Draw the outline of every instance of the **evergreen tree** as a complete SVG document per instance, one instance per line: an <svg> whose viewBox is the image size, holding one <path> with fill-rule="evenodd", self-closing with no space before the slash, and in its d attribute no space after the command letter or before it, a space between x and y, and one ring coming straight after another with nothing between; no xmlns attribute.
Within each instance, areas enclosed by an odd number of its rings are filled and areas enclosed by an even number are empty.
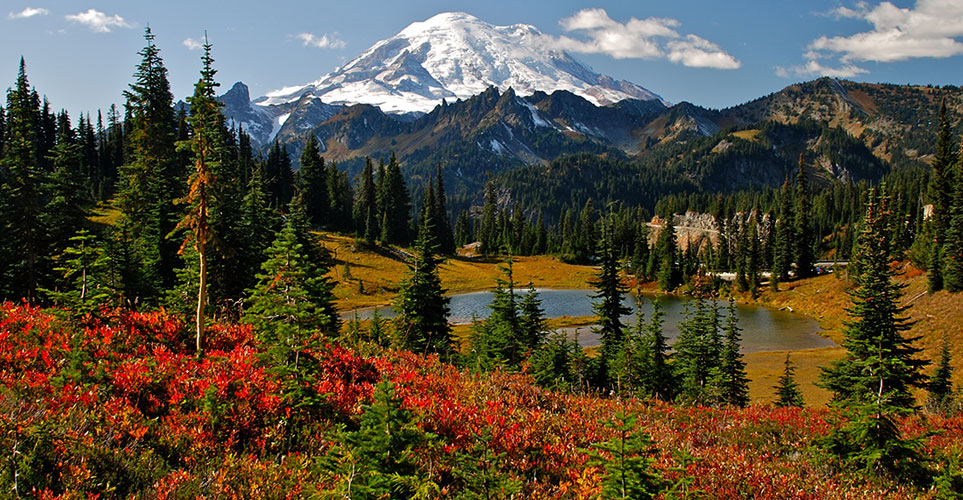
<svg viewBox="0 0 963 500"><path fill-rule="evenodd" d="M655 499L665 486L657 470L653 467L655 450L651 439L640 428L637 416L619 412L605 426L613 435L609 440L594 443L590 452L590 464L602 467L602 498L611 499Z"/></svg>
<svg viewBox="0 0 963 500"><path fill-rule="evenodd" d="M269 152L264 164L265 184L270 206L280 209L288 205L293 197L294 191L294 176L289 155L284 145L280 144L280 139L276 138Z"/></svg>
<svg viewBox="0 0 963 500"><path fill-rule="evenodd" d="M793 258L793 244L795 240L794 229L794 217L792 213L793 201L788 176L783 184L779 200L779 218L776 224L776 234L773 252L773 262L771 280L773 289L778 291L778 282L788 280Z"/></svg>
<svg viewBox="0 0 963 500"><path fill-rule="evenodd" d="M490 182L486 184L484 203L482 214L482 218L478 232L478 239L480 242L480 252L484 255L490 255L498 252L497 243L497 234L496 219L498 215L497 202L497 197L494 184Z"/></svg>
<svg viewBox="0 0 963 500"><path fill-rule="evenodd" d="M749 381L745 371L745 363L740 352L741 337L734 299L730 297L728 305L725 332L725 339L719 359L718 368L714 375L712 383L721 403L738 407L744 407L749 403L748 386Z"/></svg>
<svg viewBox="0 0 963 500"><path fill-rule="evenodd" d="M360 188L357 195L359 197L354 205L355 215L355 224L358 229L358 235L363 237L368 245L373 245L380 232L378 228L379 212L376 195L372 164L370 158L366 158L364 167L361 173Z"/></svg>
<svg viewBox="0 0 963 500"><path fill-rule="evenodd" d="M924 386L925 377L919 370L928 363L914 357L921 350L912 345L917 338L907 338L902 333L910 329L912 323L903 315L909 306L899 306L901 291L905 285L892 281L896 272L890 267L892 238L887 221L889 208L887 196L878 196L871 190L856 257L858 265L854 279L855 289L850 292L853 303L848 310L850 318L845 327L843 345L847 350L847 357L822 370L822 386L834 392L834 402L841 404L861 403L871 399L885 400L887 404L902 408L912 408L914 401L911 388Z"/></svg>
<svg viewBox="0 0 963 500"><path fill-rule="evenodd" d="M667 340L663 330L663 313L660 302L657 298L652 301L653 311L645 331L646 348L643 355L646 361L647 370L643 375L641 385L644 391L653 396L664 401L670 401L674 396L676 387L674 383Z"/></svg>
<svg viewBox="0 0 963 500"><path fill-rule="evenodd" d="M760 247L759 224L758 216L759 212L757 207L753 212L751 223L748 233L748 245L746 261L746 276L748 289L754 299L758 296L760 285L761 251Z"/></svg>
<svg viewBox="0 0 963 500"><path fill-rule="evenodd" d="M116 282L110 272L111 266L110 259L103 248L99 247L94 236L88 230L82 229L70 240L71 245L64 250L60 260L62 264L54 270L61 273L66 284L61 290L47 290L46 293L55 304L80 316L93 313L102 305L110 303L117 295Z"/></svg>
<svg viewBox="0 0 963 500"><path fill-rule="evenodd" d="M420 474L416 452L430 438L415 423L413 415L402 407L402 399L396 395L394 385L388 381L381 381L375 386L371 403L365 405L358 430L345 433L342 443L334 452L335 462L331 467L339 471L343 479L339 491L345 498L362 499L407 498L428 498L428 481Z"/></svg>
<svg viewBox="0 0 963 500"><path fill-rule="evenodd" d="M687 302L684 318L679 327L680 331L679 337L674 346L673 366L679 386L679 395L686 401L697 404L709 403L712 399L710 382L720 363L721 341L719 337L717 307L714 302L699 297L695 302L694 312Z"/></svg>
<svg viewBox="0 0 963 500"><path fill-rule="evenodd" d="M681 273L678 266L678 254L675 230L670 213L663 218L665 222L656 242L656 247L652 255L657 267L655 271L656 276L660 289L664 291L670 291L676 288L681 282Z"/></svg>
<svg viewBox="0 0 963 500"><path fill-rule="evenodd" d="M242 269L255 270L259 268L264 259L265 252L271 244L278 227L279 219L269 205L264 186L262 171L259 166L254 166L241 207L240 229L243 245L236 249L235 255L241 262ZM242 278L242 283L248 284L248 288L253 287L256 281L255 272L246 272Z"/></svg>
<svg viewBox="0 0 963 500"><path fill-rule="evenodd" d="M931 293L943 289L943 264L942 251L946 233L949 228L950 210L950 204L952 197L951 171L957 162L957 158L952 149L950 124L946 114L945 98L941 100L936 148L936 153L931 164L932 169L927 197L933 208L928 227L932 245L930 249L930 258L928 262L928 288Z"/></svg>
<svg viewBox="0 0 963 500"><path fill-rule="evenodd" d="M123 180L119 200L120 207L129 229L138 266L123 273L133 282L124 284L131 300L155 298L162 290L172 286L178 246L176 242L167 238L177 223L178 215L172 201L184 192L186 170L177 161L175 150L176 124L172 95L166 69L154 41L155 37L149 27L145 31L146 47L138 53L143 57L134 75L134 81L125 92L131 130L128 135L131 162L123 167Z"/></svg>
<svg viewBox="0 0 963 500"><path fill-rule="evenodd" d="M300 173L301 189L306 206L308 219L312 227L321 228L328 220L328 212L330 208L329 191L327 183L328 174L324 159L320 155L317 140L312 132L308 137L300 159L301 168Z"/></svg>
<svg viewBox="0 0 963 500"><path fill-rule="evenodd" d="M334 228L344 231L350 231L355 228L353 222L354 204L354 193L349 180L347 173L340 170L334 162L328 163L328 181L330 208L330 219Z"/></svg>
<svg viewBox="0 0 963 500"><path fill-rule="evenodd" d="M2 158L2 215L4 239L1 243L4 247L3 263L9 265L3 274L8 299L24 299L31 303L38 299L37 291L42 282L44 273L43 267L47 256L45 236L46 230L43 224L43 188L45 181L45 174L40 161L38 120L40 109L29 86L23 58L21 58L16 85L7 92L4 148Z"/></svg>
<svg viewBox="0 0 963 500"><path fill-rule="evenodd" d="M927 387L929 394L929 406L938 411L946 411L953 407L955 400L955 392L953 387L952 378L951 356L948 339L945 333L944 334L940 359L938 363L937 368Z"/></svg>
<svg viewBox="0 0 963 500"><path fill-rule="evenodd" d="M961 154L956 165L956 171L954 176L955 188L952 193L952 200L950 206L950 216L948 228L942 248L942 254L944 261L944 274L943 278L944 286L950 292L958 292L963 291L963 154Z"/></svg>
<svg viewBox="0 0 963 500"><path fill-rule="evenodd" d="M262 272L257 275L258 283L251 292L243 318L245 322L254 325L258 339L268 346L267 352L271 365L277 367L290 367L294 374L299 372L303 351L319 348L318 334L333 336L338 334L340 319L333 304L332 285L324 276L326 270L318 268L311 263L298 239L294 224L289 220L265 254L266 259L261 266Z"/></svg>
<svg viewBox="0 0 963 500"><path fill-rule="evenodd" d="M854 281L856 287L851 293L853 304L848 310L851 320L846 323L843 346L847 349L847 357L822 370L822 386L834 392L833 404L848 420L836 429L824 442L828 450L862 472L873 475L886 475L903 480L920 482L925 474L925 467L919 452L919 440L902 438L896 422L897 416L910 412L914 401L911 388L923 386L925 378L920 370L927 363L914 357L920 350L911 345L916 339L902 336L911 325L903 314L907 308L898 306L903 285L893 282L894 270L890 267L892 238L888 221L888 198L884 195L878 198L874 189L869 196L856 258L859 263Z"/></svg>
<svg viewBox="0 0 963 500"><path fill-rule="evenodd" d="M217 180L214 173L219 163L219 149L223 148L223 137L224 117L220 110L222 104L216 99L215 88L220 85L214 81L215 71L212 66L211 45L206 39L203 49L201 77L195 85L194 95L188 99L191 109L190 123L193 133L189 142L180 143L189 148L194 156L195 171L191 174L189 191L182 201L189 205L188 212L175 229L189 229L188 235L183 242L180 251L190 244L198 257L198 281L197 304L195 318L196 350L199 355L202 351L201 344L206 323L205 318L207 303L207 275L208 247L215 239L209 220L209 209Z"/></svg>
<svg viewBox="0 0 963 500"><path fill-rule="evenodd" d="M548 329L539 297L536 289L530 281L527 293L522 297L518 305L519 309L519 321L520 335L523 346L530 350L535 349L544 342Z"/></svg>
<svg viewBox="0 0 963 500"><path fill-rule="evenodd" d="M795 369L790 360L790 354L787 353L784 365L784 371L778 380L777 385L772 388L776 390L776 400L773 404L777 407L803 407L804 403L803 396L800 390L799 385L795 380L794 375Z"/></svg>
<svg viewBox="0 0 963 500"><path fill-rule="evenodd" d="M378 207L382 214L382 221L380 241L384 244L396 244L403 245L409 242L410 199L404 179L401 173L400 166L394 154L392 154L385 170L384 187L384 204ZM438 221L431 220L433 227L438 225Z"/></svg>
<svg viewBox="0 0 963 500"><path fill-rule="evenodd" d="M806 278L813 275L814 267L813 242L813 231L810 193L802 155L800 155L799 164L796 180L793 235L794 239L794 254L797 276L799 278Z"/></svg>
<svg viewBox="0 0 963 500"><path fill-rule="evenodd" d="M442 174L441 164L438 163L436 173L436 186L434 190L434 199L433 210L436 227L437 239L439 247L439 253L446 255L454 254L455 250L455 241L447 208L447 199L444 188L444 184Z"/></svg>
<svg viewBox="0 0 963 500"><path fill-rule="evenodd" d="M601 371L598 375L599 386L609 383L609 371L612 361L623 346L624 338L624 326L620 318L632 311L622 303L627 290L619 274L619 264L613 243L612 227L609 220L603 229L600 245L600 267L599 272L591 283L597 292L593 295L593 310L599 317L598 325L595 330L601 341L600 357Z"/></svg>
<svg viewBox="0 0 963 500"><path fill-rule="evenodd" d="M71 240L77 230L82 228L88 224L87 219L91 202L84 180L83 151L70 128L69 117L63 111L59 117L61 121L55 146L51 148L49 154L53 169L47 178L48 183L45 187L49 200L44 210L42 227L48 228L48 239L51 253L58 255L71 245Z"/></svg>
<svg viewBox="0 0 963 500"><path fill-rule="evenodd" d="M516 284L513 275L513 262L510 256L500 268L504 277L497 278L492 300L489 306L491 313L486 320L475 326L470 345L469 365L478 370L492 370L499 367L514 368L520 364L525 347L517 298L515 294Z"/></svg>
<svg viewBox="0 0 963 500"><path fill-rule="evenodd" d="M474 236L471 229L471 224L467 210L462 210L456 220L454 231L454 236L455 244L459 247L466 245L474 241Z"/></svg>
<svg viewBox="0 0 963 500"><path fill-rule="evenodd" d="M416 255L408 265L409 269L407 277L399 286L399 293L395 303L399 316L396 321L396 343L398 347L421 353L439 353L444 357L449 355L452 351L450 335L451 330L447 319L450 299L446 296L439 277L438 268L440 261L436 255L430 238L423 237L416 243ZM430 234L433 230L432 216L423 217L421 234Z"/></svg>

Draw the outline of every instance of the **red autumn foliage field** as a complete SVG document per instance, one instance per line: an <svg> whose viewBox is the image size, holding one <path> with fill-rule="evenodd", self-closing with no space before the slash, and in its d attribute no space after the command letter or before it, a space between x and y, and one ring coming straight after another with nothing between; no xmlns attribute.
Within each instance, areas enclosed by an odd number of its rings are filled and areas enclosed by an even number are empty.
<svg viewBox="0 0 963 500"><path fill-rule="evenodd" d="M62 312L7 303L0 306L0 447L3 451L0 496L47 498L107 498L137 496L152 498L282 498L325 497L343 477L324 459L337 444L338 429L355 426L378 381L390 380L418 427L433 437L416 453L420 469L439 487L437 497L452 498L466 487L453 475L460 458L484 450L477 458L494 472L521 485L516 498L599 498L602 469L591 465L586 448L613 435L603 424L619 412L637 413L641 428L654 440L654 464L678 498L684 486L692 498L818 499L823 498L927 498L935 495L891 480L866 480L836 467L815 444L840 422L831 411L754 406L744 409L708 409L543 390L525 373L473 374L430 357L366 347L367 356L333 342L311 354L317 361L317 376L303 382L322 398L318 405L304 406L283 396L285 383L262 362L262 350L248 325L211 325L203 358L196 357L186 325L163 312L105 311L96 318L72 319ZM930 457L959 456L963 442L963 417L913 417L901 421L904 434L923 437Z"/></svg>

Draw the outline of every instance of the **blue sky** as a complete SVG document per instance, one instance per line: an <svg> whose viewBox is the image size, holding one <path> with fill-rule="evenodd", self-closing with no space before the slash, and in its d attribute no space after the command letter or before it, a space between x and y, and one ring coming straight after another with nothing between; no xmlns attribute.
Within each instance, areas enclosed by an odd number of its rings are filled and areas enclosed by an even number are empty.
<svg viewBox="0 0 963 500"><path fill-rule="evenodd" d="M551 2L487 1L253 1L167 0L154 2L123 0L4 0L0 9L0 89L14 84L19 56L25 56L30 82L49 98L55 109L66 108L74 115L122 103L121 94L131 80L147 23L154 31L177 98L188 96L198 76L200 52L196 45L207 29L224 91L236 80L249 84L253 98L282 87L310 82L360 54L375 42L394 35L409 24L446 11L465 11L495 25L530 23L571 50L572 55L606 75L635 82L673 102L687 101L713 108L732 106L776 91L792 83L827 75L871 82L963 85L963 0L859 1L712 0L671 2L642 0L583 2L556 0Z"/></svg>

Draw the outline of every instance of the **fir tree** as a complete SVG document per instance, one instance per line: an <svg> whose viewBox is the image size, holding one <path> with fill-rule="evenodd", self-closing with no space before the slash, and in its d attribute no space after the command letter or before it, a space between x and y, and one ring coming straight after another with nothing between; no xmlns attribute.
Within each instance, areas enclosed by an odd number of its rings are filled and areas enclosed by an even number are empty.
<svg viewBox="0 0 963 500"><path fill-rule="evenodd" d="M455 251L455 242L449 217L447 207L447 198L444 187L441 165L438 163L436 173L436 185L434 191L434 199L433 210L436 227L437 239L439 247L439 253L446 255L452 255Z"/></svg>
<svg viewBox="0 0 963 500"><path fill-rule="evenodd" d="M902 333L910 329L912 323L903 315L909 306L899 306L901 291L906 285L894 282L895 271L891 267L891 234L887 223L888 201L885 195L879 198L871 191L855 258L858 264L854 290L850 292L853 303L848 310L850 318L845 327L843 345L847 350L847 357L824 369L821 376L822 385L834 393L834 401L838 403L861 402L872 396L878 398L885 397L889 404L902 408L912 408L914 399L910 389L923 386L925 378L919 370L928 363L914 357L921 350L912 345L917 338L907 338Z"/></svg>
<svg viewBox="0 0 963 500"><path fill-rule="evenodd" d="M471 229L471 224L467 210L462 210L456 220L454 231L455 244L459 247L466 245L474 241L474 236Z"/></svg>
<svg viewBox="0 0 963 500"><path fill-rule="evenodd" d="M49 199L44 211L44 220L41 226L48 228L50 249L54 255L59 254L71 244L71 239L77 230L87 225L90 205L89 191L84 181L82 147L76 140L70 127L69 118L64 111L60 116L62 121L55 146L49 152L53 170L48 177L46 189Z"/></svg>
<svg viewBox="0 0 963 500"><path fill-rule="evenodd" d="M656 498L666 485L657 471L653 466L655 450L651 439L639 428L638 417L620 412L604 425L614 435L608 440L595 443L590 451L590 463L602 468L602 498L647 499Z"/></svg>
<svg viewBox="0 0 963 500"><path fill-rule="evenodd" d="M482 218L477 236L480 243L480 252L484 255L490 255L498 252L497 243L497 232L496 219L498 215L496 190L493 183L489 182L486 186Z"/></svg>
<svg viewBox="0 0 963 500"><path fill-rule="evenodd" d="M211 45L206 39L203 48L201 78L195 85L194 95L187 99L191 106L191 115L189 119L193 134L190 141L182 143L185 147L189 147L194 156L195 169L190 178L190 186L187 195L182 201L190 206L188 212L175 229L188 229L189 233L183 242L180 251L190 244L198 255L198 283L197 304L195 318L196 350L199 355L202 351L201 344L206 323L205 318L207 303L207 276L208 246L215 238L209 220L209 209L217 180L214 174L219 162L218 150L222 147L224 118L220 111L221 103L216 100L215 88L220 85L214 81L215 71L212 66Z"/></svg>
<svg viewBox="0 0 963 500"><path fill-rule="evenodd" d="M421 237L416 246L416 255L408 264L409 270L406 279L401 282L395 308L399 314L396 323L396 344L402 348L421 353L438 353L444 356L450 355L452 349L450 336L451 330L447 320L450 299L446 296L439 277L438 268L440 261L436 255L430 237ZM433 222L429 215L423 218L421 234L431 234Z"/></svg>
<svg viewBox="0 0 963 500"><path fill-rule="evenodd" d="M642 387L648 394L664 401L670 401L674 396L676 387L674 383L667 340L663 330L663 313L660 300L656 298L652 302L653 311L645 330L645 348L644 356L646 360L647 371L643 374Z"/></svg>
<svg viewBox="0 0 963 500"><path fill-rule="evenodd" d="M957 162L956 154L952 151L951 131L946 112L945 98L942 98L940 107L936 149L936 153L931 164L932 169L927 197L933 208L928 227L932 242L928 264L928 288L931 293L943 289L943 264L942 251L946 233L949 228L950 211L952 195L951 171Z"/></svg>
<svg viewBox="0 0 963 500"><path fill-rule="evenodd" d="M671 291L680 284L681 280L680 271L677 263L678 255L675 230L670 213L663 218L664 224L656 242L656 247L652 255L657 267L655 271L660 289L664 291Z"/></svg>
<svg viewBox="0 0 963 500"><path fill-rule="evenodd" d="M955 398L955 392L953 387L952 378L951 355L948 339L945 333L944 334L940 358L935 372L931 378L927 388L929 395L929 406L938 411L946 411L953 407Z"/></svg>
<svg viewBox="0 0 963 500"><path fill-rule="evenodd" d="M154 41L155 37L148 26L145 31L146 47L138 53L143 57L134 75L134 81L125 92L131 130L126 136L129 142L131 162L123 167L123 180L119 200L121 210L128 223L136 257L140 262L136 269L128 270L125 274L133 281L124 285L132 299L153 299L164 289L173 286L177 248L177 242L167 238L177 223L178 215L173 203L184 191L186 173L175 152L176 120L167 72Z"/></svg>
<svg viewBox="0 0 963 500"><path fill-rule="evenodd" d="M678 340L674 346L673 366L679 386L679 395L688 402L700 404L704 404L711 401L712 397L710 384L712 376L719 366L721 347L721 340L719 336L717 307L714 302L700 297L695 302L694 312L687 302L683 320L680 324L680 332Z"/></svg>
<svg viewBox="0 0 963 500"><path fill-rule="evenodd" d="M745 371L745 364L740 349L741 336L734 299L730 297L728 305L725 332L725 339L718 363L718 368L714 375L712 383L721 403L738 407L744 407L749 403L748 386L748 378Z"/></svg>
<svg viewBox="0 0 963 500"><path fill-rule="evenodd" d="M401 173L400 166L394 154L392 154L385 170L383 204L377 208L382 212L381 236L379 240L384 244L407 244L409 240L410 199L404 179ZM432 225L437 227L438 221L433 220Z"/></svg>
<svg viewBox="0 0 963 500"><path fill-rule="evenodd" d="M339 328L339 317L333 303L332 286L324 276L325 270L312 265L298 239L294 224L289 220L265 254L266 258L257 277L258 283L251 292L243 320L255 326L257 338L268 346L267 354L271 364L276 367L290 367L294 374L299 371L303 351L319 348L319 335L336 335Z"/></svg>
<svg viewBox="0 0 963 500"><path fill-rule="evenodd" d="M364 167L361 174L361 185L357 194L358 198L354 206L355 214L355 224L358 229L358 235L363 237L368 245L373 245L380 232L378 228L379 212L376 195L372 164L370 158L366 158Z"/></svg>
<svg viewBox="0 0 963 500"><path fill-rule="evenodd" d="M518 305L519 309L519 322L520 334L523 346L530 350L535 349L543 343L548 330L538 293L533 284L530 281L527 293L523 295Z"/></svg>
<svg viewBox="0 0 963 500"><path fill-rule="evenodd" d="M116 281L110 272L111 266L110 257L97 243L96 239L88 230L82 229L70 240L71 245L65 249L60 259L62 264L54 270L61 273L67 285L57 291L47 289L46 293L55 304L80 316L93 313L101 306L112 302L117 296Z"/></svg>
<svg viewBox="0 0 963 500"><path fill-rule="evenodd" d="M42 195L45 178L39 155L39 133L37 120L40 109L29 86L23 58L21 58L16 84L7 94L4 148L2 156L2 203L3 243L4 249L3 262L8 264L3 281L9 289L7 299L24 299L31 303L38 299L37 291L43 279L43 264L47 255L43 217Z"/></svg>
<svg viewBox="0 0 963 500"><path fill-rule="evenodd" d="M779 378L776 386L772 387L776 392L776 400L773 404L777 407L803 407L804 403L803 396L800 390L799 385L795 380L794 376L795 368L790 359L790 354L787 352L783 373Z"/></svg>
<svg viewBox="0 0 963 500"><path fill-rule="evenodd" d="M312 227L321 228L328 220L328 212L330 208L329 193L327 182L328 173L324 160L320 155L317 141L314 134L309 134L300 161L301 167L300 172L301 190L305 201L308 219Z"/></svg>
<svg viewBox="0 0 963 500"><path fill-rule="evenodd" d="M402 407L402 399L396 395L394 385L387 381L381 381L375 386L371 403L365 405L358 430L345 433L343 443L334 453L336 462L331 466L340 472L343 479L340 492L347 498L364 499L399 498L428 498L428 496L416 496L419 491L424 492L427 481L420 474L416 452L430 438L415 423L413 415Z"/></svg>
<svg viewBox="0 0 963 500"><path fill-rule="evenodd" d="M609 375L608 371L612 361L621 348L624 340L624 326L620 318L632 311L622 303L627 290L619 274L619 264L613 243L613 238L611 224L607 223L604 228L600 245L600 267L599 272L591 283L597 292L593 295L593 310L599 317L598 325L596 331L601 341L600 357L602 372L598 374L598 383L603 385L609 382Z"/></svg>
<svg viewBox="0 0 963 500"><path fill-rule="evenodd" d="M514 369L520 364L524 352L527 346L515 290L517 284L514 280L512 260L510 256L500 268L504 277L497 278L492 300L489 306L491 312L488 318L475 326L470 343L470 352L467 363L477 370L492 370L499 367Z"/></svg>
<svg viewBox="0 0 963 500"><path fill-rule="evenodd" d="M944 261L944 274L943 278L944 286L950 292L958 292L963 291L963 154L961 154L956 165L956 171L954 176L955 188L952 193L952 200L950 206L950 217L947 232L945 236L945 242L942 247L942 254Z"/></svg>
<svg viewBox="0 0 963 500"><path fill-rule="evenodd" d="M793 232L793 224L794 218L792 212L792 192L789 188L789 177L782 185L782 190L779 196L779 219L776 223L776 241L773 249L772 264L772 280L774 290L779 290L779 281L785 281L789 279L789 271L792 266L793 251L792 246L796 238Z"/></svg>
<svg viewBox="0 0 963 500"><path fill-rule="evenodd" d="M908 307L898 306L903 285L893 282L894 270L890 267L892 239L888 221L888 198L884 195L878 198L874 191L870 192L856 258L859 264L854 280L855 288L851 293L853 304L848 310L851 319L846 324L843 344L847 351L847 357L822 370L822 386L834 392L833 404L849 419L827 438L825 443L830 452L867 474L886 475L903 480L920 481L925 471L919 452L919 440L903 439L896 423L897 416L909 412L914 402L911 388L924 386L925 378L920 370L927 363L914 357L920 350L911 344L917 339L904 337L902 333L910 328L910 323L903 315Z"/></svg>
<svg viewBox="0 0 963 500"><path fill-rule="evenodd" d="M793 235L794 239L794 258L796 266L796 273L798 278L806 278L813 275L814 258L813 253L813 231L810 193L802 155L800 155L799 164L796 180Z"/></svg>

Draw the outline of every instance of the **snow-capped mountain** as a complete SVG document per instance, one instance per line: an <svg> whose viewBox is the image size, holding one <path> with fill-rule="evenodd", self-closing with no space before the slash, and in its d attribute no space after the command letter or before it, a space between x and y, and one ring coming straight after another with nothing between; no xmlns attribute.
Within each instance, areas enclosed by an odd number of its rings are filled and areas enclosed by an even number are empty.
<svg viewBox="0 0 963 500"><path fill-rule="evenodd" d="M502 91L512 88L519 95L530 95L537 91L550 92L566 89L596 105L606 105L630 98L642 100L662 100L659 96L637 85L598 74L560 50L553 49L552 38L529 25L494 26L466 13L442 13L422 22L413 23L395 36L377 43L346 65L310 84L277 90L255 101L259 107L268 108L292 103L308 97L318 98L326 104L371 104L393 114L425 114L444 100L466 99L494 86Z"/></svg>

